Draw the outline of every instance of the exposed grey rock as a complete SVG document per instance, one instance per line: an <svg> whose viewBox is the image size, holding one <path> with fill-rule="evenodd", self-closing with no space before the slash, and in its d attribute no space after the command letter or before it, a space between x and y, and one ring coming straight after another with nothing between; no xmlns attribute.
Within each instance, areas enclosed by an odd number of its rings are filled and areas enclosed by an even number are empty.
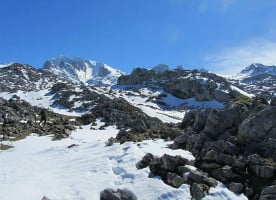
<svg viewBox="0 0 276 200"><path fill-rule="evenodd" d="M179 166L177 172L178 174L182 174L193 171L188 167L186 166Z"/></svg>
<svg viewBox="0 0 276 200"><path fill-rule="evenodd" d="M44 197L40 200L51 200L45 196L42 196Z"/></svg>
<svg viewBox="0 0 276 200"><path fill-rule="evenodd" d="M154 157L151 153L147 153L142 159L142 160L136 163L136 167L137 169L141 169L147 167L151 164L152 161L153 163Z"/></svg>
<svg viewBox="0 0 276 200"><path fill-rule="evenodd" d="M243 184L239 183L232 182L228 187L228 189L237 194L241 194L243 190L244 187Z"/></svg>
<svg viewBox="0 0 276 200"><path fill-rule="evenodd" d="M244 156L240 155L235 161L233 164L233 166L241 169L245 169L247 164L247 160Z"/></svg>
<svg viewBox="0 0 276 200"><path fill-rule="evenodd" d="M216 179L225 183L230 182L234 181L232 180L237 180L242 178L237 174L233 172L231 167L229 166L225 166L216 170L213 170L211 173L212 177L216 178Z"/></svg>
<svg viewBox="0 0 276 200"><path fill-rule="evenodd" d="M188 176L188 179L192 181L192 182L205 184L211 187L215 187L217 185L217 181L214 179L210 177L209 178L207 173L204 173L197 170L193 170L195 171L191 171Z"/></svg>
<svg viewBox="0 0 276 200"><path fill-rule="evenodd" d="M270 105L272 106L276 106L276 97L273 97L271 100Z"/></svg>
<svg viewBox="0 0 276 200"><path fill-rule="evenodd" d="M179 136L174 139L174 142L171 146L172 150L173 149L183 148L183 150L186 146L187 141L189 136L188 135L184 133L185 134L183 134Z"/></svg>
<svg viewBox="0 0 276 200"><path fill-rule="evenodd" d="M194 110L187 112L184 117L181 124L181 127L184 128L188 127L192 127L194 123L196 115L196 111L195 110L193 111Z"/></svg>
<svg viewBox="0 0 276 200"><path fill-rule="evenodd" d="M272 106L265 109L245 120L239 127L238 133L238 137L239 141L245 143L250 142L253 140L260 140L266 138L268 138L271 134L273 137L274 133L273 135L274 130L273 129L276 125L276 107Z"/></svg>
<svg viewBox="0 0 276 200"><path fill-rule="evenodd" d="M193 200L201 200L206 195L208 190L209 190L209 187L207 185L203 184L201 184L193 183L191 186L190 190L192 197Z"/></svg>
<svg viewBox="0 0 276 200"><path fill-rule="evenodd" d="M269 200L276 199L276 185L271 185L273 186L269 186L265 188L261 191L261 194L259 200Z"/></svg>
<svg viewBox="0 0 276 200"><path fill-rule="evenodd" d="M110 189L106 189L100 193L100 200L120 200L120 194L115 191L116 190Z"/></svg>
<svg viewBox="0 0 276 200"><path fill-rule="evenodd" d="M233 108L222 110L214 109L209 113L204 130L205 134L209 137L213 139L218 139L219 136L223 134L228 130L229 132L231 129L231 133L234 133L237 127L241 120L241 116L238 109L235 107L231 107Z"/></svg>
<svg viewBox="0 0 276 200"><path fill-rule="evenodd" d="M256 154L255 154L248 157L250 164L250 169L258 176L264 178L272 178L274 176L275 166L271 165L268 161Z"/></svg>
<svg viewBox="0 0 276 200"><path fill-rule="evenodd" d="M261 165L256 165L252 164L251 163L250 168L257 176L264 178L272 178L274 175L274 168L271 166L263 165L265 166Z"/></svg>
<svg viewBox="0 0 276 200"><path fill-rule="evenodd" d="M160 159L161 167L165 170L171 172L173 172L177 170L178 166L182 166L188 163L189 161L186 159L179 156L171 156L167 154L164 154Z"/></svg>
<svg viewBox="0 0 276 200"><path fill-rule="evenodd" d="M112 189L109 188L104 190L100 193L100 200L137 200L137 197L130 191L126 189L120 190L122 189L119 189L116 191Z"/></svg>
<svg viewBox="0 0 276 200"><path fill-rule="evenodd" d="M193 130L198 133L203 130L206 124L206 121L208 117L211 110L209 109L203 109L199 111L196 114L195 119L193 125Z"/></svg>
<svg viewBox="0 0 276 200"><path fill-rule="evenodd" d="M178 188L184 183L184 179L180 176L174 173L168 172L167 175L167 183L172 186L176 188Z"/></svg>
<svg viewBox="0 0 276 200"><path fill-rule="evenodd" d="M224 152L231 155L238 155L240 151L237 145L234 144L228 141L227 141L223 144L225 144L224 147Z"/></svg>

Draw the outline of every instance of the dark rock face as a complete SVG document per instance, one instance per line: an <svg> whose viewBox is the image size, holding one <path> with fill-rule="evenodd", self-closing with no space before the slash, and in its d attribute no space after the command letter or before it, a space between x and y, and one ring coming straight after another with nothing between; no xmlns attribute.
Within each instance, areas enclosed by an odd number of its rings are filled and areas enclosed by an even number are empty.
<svg viewBox="0 0 276 200"><path fill-rule="evenodd" d="M276 106L276 97L273 97L270 103L271 106Z"/></svg>
<svg viewBox="0 0 276 200"><path fill-rule="evenodd" d="M232 182L229 186L228 189L237 194L241 194L243 190L244 187L243 184L239 183Z"/></svg>
<svg viewBox="0 0 276 200"><path fill-rule="evenodd" d="M44 197L40 200L51 200L45 196L42 196Z"/></svg>
<svg viewBox="0 0 276 200"><path fill-rule="evenodd" d="M103 190L100 194L100 200L137 200L137 197L130 191L126 189L120 190L122 189L119 189L116 191L112 189L107 189Z"/></svg>
<svg viewBox="0 0 276 200"><path fill-rule="evenodd" d="M152 154L148 153L142 158L142 160L137 163L136 162L136 167L137 169L141 169L146 167L150 165L154 160L154 156Z"/></svg>
<svg viewBox="0 0 276 200"><path fill-rule="evenodd" d="M229 189L238 194L244 193L250 198L258 198L263 187L272 185L276 171L276 141L275 137L276 133L276 111L275 106L268 105L266 101L261 98L257 97L244 103L238 102L231 104L225 109L214 109L210 111L203 110L199 111L192 111L185 116L180 127L185 130L183 134L175 138L174 143L170 146L174 149L181 148L191 151L196 158L195 162L195 166L201 169L209 175L225 184ZM192 172L190 172L193 182L198 183L199 178ZM201 180L200 184L205 184L211 186L207 183Z"/></svg>
<svg viewBox="0 0 276 200"><path fill-rule="evenodd" d="M70 117L65 116L54 113L48 110L32 106L28 103L22 100L18 99L11 99L8 101L0 98L0 110L7 113L7 117L6 124L0 125L0 132L3 133L3 140L11 136L16 138L20 138L26 136L31 133L36 133L40 135L49 135L53 134L54 135L53 139L60 139L68 137L71 133L71 131L75 129L73 122L69 122ZM43 126L38 124L41 117L40 114L43 109L47 115L47 123ZM0 122L4 121L0 117ZM26 122L22 122L23 119Z"/></svg>
<svg viewBox="0 0 276 200"><path fill-rule="evenodd" d="M207 185L194 183L191 186L190 191L193 198L193 199L197 200L201 200L208 192L209 188Z"/></svg>
<svg viewBox="0 0 276 200"><path fill-rule="evenodd" d="M276 107L272 106L274 107L269 107L254 115L248 118L239 126L238 137L240 141L244 143L249 142L253 140L260 140L268 138L271 138L276 139Z"/></svg>
<svg viewBox="0 0 276 200"><path fill-rule="evenodd" d="M262 190L261 193L259 200L269 200L276 199L276 185L272 185L272 186L267 187Z"/></svg>

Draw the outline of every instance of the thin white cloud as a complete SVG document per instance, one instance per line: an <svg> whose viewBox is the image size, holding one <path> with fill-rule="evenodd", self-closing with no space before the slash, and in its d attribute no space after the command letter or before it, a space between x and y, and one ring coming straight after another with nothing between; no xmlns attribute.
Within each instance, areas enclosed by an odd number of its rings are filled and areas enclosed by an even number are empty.
<svg viewBox="0 0 276 200"><path fill-rule="evenodd" d="M206 68L214 72L222 74L235 74L239 72L246 67L255 62L260 63L267 65L276 65L276 42L262 39L255 39L257 40L252 40L241 46L234 47L228 48L214 54L208 55L204 58Z"/></svg>
<svg viewBox="0 0 276 200"><path fill-rule="evenodd" d="M172 27L167 27L165 31L165 33L166 39L169 44L174 44L178 42L181 38L182 36L182 32L180 28L178 27L174 27L170 26Z"/></svg>
<svg viewBox="0 0 276 200"><path fill-rule="evenodd" d="M231 6L237 1L235 0L201 0L199 4L198 9L200 13L205 13L209 11L213 11L221 13L226 13L226 12L230 6Z"/></svg>

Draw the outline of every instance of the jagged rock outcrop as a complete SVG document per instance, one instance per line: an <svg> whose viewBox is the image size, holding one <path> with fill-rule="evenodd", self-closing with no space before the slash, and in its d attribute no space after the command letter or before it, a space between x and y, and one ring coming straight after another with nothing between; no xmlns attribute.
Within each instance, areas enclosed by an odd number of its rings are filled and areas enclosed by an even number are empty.
<svg viewBox="0 0 276 200"><path fill-rule="evenodd" d="M7 113L7 117L6 124L3 124L3 120L1 117L0 121L2 124L0 127L0 132L2 136L3 134L3 139L8 139L9 137L20 138L26 136L31 133L36 133L40 135L54 135L53 139L60 139L68 137L70 135L71 131L75 129L73 122L69 121L70 117L65 116L57 114L45 109L32 106L25 101L18 99L14 99L6 100L0 97L0 108L1 112ZM39 125L40 118L40 114L43 109L47 114L47 121L46 125Z"/></svg>
<svg viewBox="0 0 276 200"><path fill-rule="evenodd" d="M208 174L197 170L193 170L187 165L191 165L193 162L179 156L172 156L165 154L159 158L151 154L146 154L136 165L137 169L141 169L149 166L150 172L149 177L160 176L165 183L173 187L178 188L183 184L190 184L191 186L190 191L193 199L200 199L204 197L208 192L210 187L214 187L218 184L216 180L208 176Z"/></svg>
<svg viewBox="0 0 276 200"><path fill-rule="evenodd" d="M25 65L17 63L15 63L2 68L0 68L0 91L15 92L19 90L26 91L36 91L44 89L49 88L56 82L63 79L58 78L55 74L54 74L50 72L39 69L33 68L33 67L29 65Z"/></svg>
<svg viewBox="0 0 276 200"><path fill-rule="evenodd" d="M276 145L275 130L276 124L275 107L268 105L266 101L261 98L257 97L251 100L241 103L241 101L235 102L231 104L225 109L219 109L192 111L185 116L180 127L185 130L183 134L175 138L174 143L170 146L174 149L181 148L191 151L196 158L195 162L195 166L201 169L216 179L226 184L229 189L236 193L240 193L244 192L249 198L257 198L261 193L261 187L272 185L275 180L276 166Z"/></svg>

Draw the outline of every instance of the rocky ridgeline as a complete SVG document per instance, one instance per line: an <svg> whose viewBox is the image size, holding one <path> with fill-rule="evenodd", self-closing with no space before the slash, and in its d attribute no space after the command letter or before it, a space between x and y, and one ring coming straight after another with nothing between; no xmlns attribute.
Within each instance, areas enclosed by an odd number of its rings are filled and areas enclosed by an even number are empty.
<svg viewBox="0 0 276 200"><path fill-rule="evenodd" d="M10 139L14 139L14 140L23 138L31 133L36 133L40 135L53 135L53 139L60 139L65 138L69 136L72 130L74 130L74 123L69 121L70 117L65 116L54 113L45 109L32 106L28 103L24 101L14 97L8 101L0 97L0 110L8 113L7 122L4 126L2 117L0 120L3 123L0 127L0 134L3 140ZM47 121L46 126L37 124L40 120L40 114L42 110L45 110L47 114Z"/></svg>
<svg viewBox="0 0 276 200"><path fill-rule="evenodd" d="M194 98L198 101L203 101L216 100L220 102L225 103L242 95L230 87L230 83L225 79L212 73L202 72L195 70L182 70L184 69L167 70L163 72L157 72L154 70L149 70L141 68L135 68L131 74L127 75L122 75L118 80L118 85L137 85L142 84L147 86L153 84L162 88L167 92L177 97L184 99L190 98Z"/></svg>
<svg viewBox="0 0 276 200"><path fill-rule="evenodd" d="M18 64L19 63L15 63L3 68L0 68L0 90L3 91L11 92L15 92L19 90L26 91L36 91L51 87L51 85L59 80L61 80L55 75L50 72L39 69L34 68L28 65Z"/></svg>

